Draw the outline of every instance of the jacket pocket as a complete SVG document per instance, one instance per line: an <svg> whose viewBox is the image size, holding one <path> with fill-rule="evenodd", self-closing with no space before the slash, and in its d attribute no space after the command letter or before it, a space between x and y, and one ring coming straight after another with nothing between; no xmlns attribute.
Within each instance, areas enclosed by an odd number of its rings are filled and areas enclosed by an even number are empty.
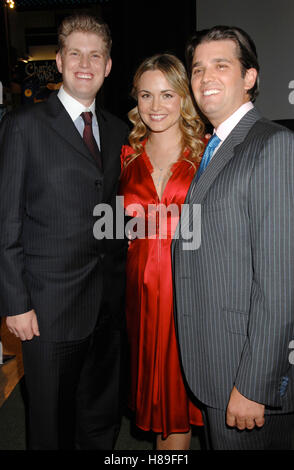
<svg viewBox="0 0 294 470"><path fill-rule="evenodd" d="M226 329L230 332L236 334L243 335L247 336L248 318L248 313L240 311L224 309L223 312Z"/></svg>

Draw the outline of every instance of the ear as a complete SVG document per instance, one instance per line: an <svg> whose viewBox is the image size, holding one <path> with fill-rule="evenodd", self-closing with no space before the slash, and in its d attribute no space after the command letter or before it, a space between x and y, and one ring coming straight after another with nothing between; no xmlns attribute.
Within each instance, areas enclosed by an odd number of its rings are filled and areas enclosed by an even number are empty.
<svg viewBox="0 0 294 470"><path fill-rule="evenodd" d="M56 55L56 62L58 71L62 74L62 62L61 53L59 50Z"/></svg>
<svg viewBox="0 0 294 470"><path fill-rule="evenodd" d="M255 83L256 82L258 73L256 69L254 68L249 68L251 69L247 69L246 72L244 79L244 88L246 92L254 87Z"/></svg>
<svg viewBox="0 0 294 470"><path fill-rule="evenodd" d="M106 64L105 73L105 77L107 77L110 73L112 66L112 59L109 57Z"/></svg>

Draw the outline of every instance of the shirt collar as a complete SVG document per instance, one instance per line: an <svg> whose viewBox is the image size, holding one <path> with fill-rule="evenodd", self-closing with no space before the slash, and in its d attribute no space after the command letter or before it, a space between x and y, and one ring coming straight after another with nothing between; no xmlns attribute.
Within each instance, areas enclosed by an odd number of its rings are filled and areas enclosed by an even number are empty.
<svg viewBox="0 0 294 470"><path fill-rule="evenodd" d="M215 131L219 138L223 141L225 140L233 129L247 112L248 112L254 107L253 103L250 101L245 103L239 108L227 119L219 125L217 129L215 129Z"/></svg>
<svg viewBox="0 0 294 470"><path fill-rule="evenodd" d="M64 90L63 85L62 85L58 92L58 97L68 113L73 121L74 121L79 117L82 112L90 111L92 112L94 117L96 116L95 113L95 99L89 107L86 107L70 95Z"/></svg>

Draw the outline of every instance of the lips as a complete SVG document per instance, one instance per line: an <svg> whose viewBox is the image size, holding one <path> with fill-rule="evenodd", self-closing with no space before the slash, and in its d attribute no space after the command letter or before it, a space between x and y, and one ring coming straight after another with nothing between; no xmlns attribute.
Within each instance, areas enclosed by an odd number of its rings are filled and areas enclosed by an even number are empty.
<svg viewBox="0 0 294 470"><path fill-rule="evenodd" d="M209 90L204 90L203 93L204 96L208 96L215 95L220 93L220 90L216 89L207 89Z"/></svg>
<svg viewBox="0 0 294 470"><path fill-rule="evenodd" d="M158 122L162 120L167 116L162 114L161 114L159 115L150 115L150 119L153 121L157 121Z"/></svg>
<svg viewBox="0 0 294 470"><path fill-rule="evenodd" d="M75 74L76 78L81 79L91 80L93 78L93 74L88 73L84 73L78 72Z"/></svg>

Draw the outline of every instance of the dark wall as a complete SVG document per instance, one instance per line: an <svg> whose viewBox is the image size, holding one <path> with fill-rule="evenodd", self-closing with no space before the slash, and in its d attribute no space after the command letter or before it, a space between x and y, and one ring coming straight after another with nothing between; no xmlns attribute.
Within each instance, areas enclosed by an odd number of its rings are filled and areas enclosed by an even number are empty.
<svg viewBox="0 0 294 470"><path fill-rule="evenodd" d="M160 52L172 52L184 61L184 51L186 42L191 33L195 30L196 22L196 0L185 0L181 2L169 2L165 0L119 0L109 0L102 3L102 15L111 28L113 40L113 47L112 51L113 67L112 72L105 82L103 94L103 100L108 109L120 117L125 118L127 113L134 104L129 96L131 89L132 80L135 70L142 60L151 55Z"/></svg>
<svg viewBox="0 0 294 470"><path fill-rule="evenodd" d="M0 79L6 87L8 85L10 77L9 68L9 63L8 52L9 52L6 46L7 42L6 41L6 36L5 15L5 11L2 3L0 9L0 71L1 69L0 75Z"/></svg>
<svg viewBox="0 0 294 470"><path fill-rule="evenodd" d="M201 29L210 27L216 24L236 25L242 28L250 34L256 44L260 67L260 91L256 104L263 115L273 120L292 120L294 113L294 56L293 52L294 46L293 24L294 12L294 0L248 0L244 1L228 0L223 1L217 0L197 0L197 27Z"/></svg>
<svg viewBox="0 0 294 470"><path fill-rule="evenodd" d="M127 121L127 113L135 103L130 97L132 80L135 70L142 60L151 55L160 52L169 52L173 53L183 60L186 41L196 26L196 0L183 0L179 2L170 2L166 0L100 0L73 2L74 6L67 13L60 7L68 5L68 0L59 2L59 10L56 5L49 9L55 11L56 21L56 31L63 16L77 10L99 10L105 21L109 24L113 39L113 47L112 51L113 67L110 75L106 80L98 99L103 106ZM8 60L5 35L3 5L1 1L0 10L1 79L8 80L7 67ZM28 7L20 8L21 0L16 0L17 11L27 11ZM44 9L56 2L42 0L42 4ZM40 21L40 27L42 30L42 16L47 12L39 7ZM33 11L32 5L29 10Z"/></svg>

